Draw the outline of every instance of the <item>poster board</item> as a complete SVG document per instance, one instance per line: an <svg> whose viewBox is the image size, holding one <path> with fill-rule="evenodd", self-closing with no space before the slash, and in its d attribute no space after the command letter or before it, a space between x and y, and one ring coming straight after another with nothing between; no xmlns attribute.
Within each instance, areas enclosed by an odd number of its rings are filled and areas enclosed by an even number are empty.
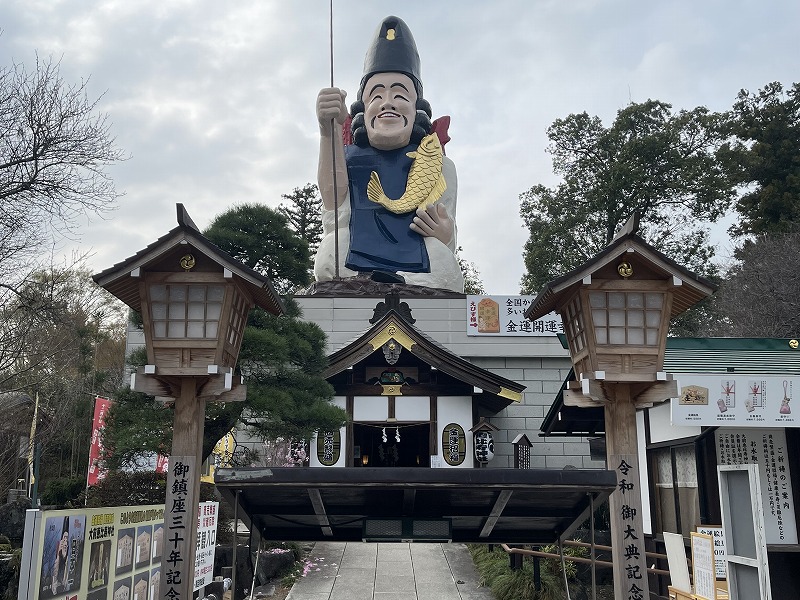
<svg viewBox="0 0 800 600"><path fill-rule="evenodd" d="M691 586L688 569L684 544L684 537L680 534L668 532L664 532L663 535L667 555L671 581L671 587L687 594L691 594Z"/></svg>
<svg viewBox="0 0 800 600"><path fill-rule="evenodd" d="M697 600L716 600L716 584L714 554L714 538L710 535L695 532L691 532L692 569L694 585L694 595Z"/></svg>
<svg viewBox="0 0 800 600"><path fill-rule="evenodd" d="M800 416L795 415L799 408L793 406L793 390L800 385L800 377L721 374L681 373L679 377L679 396L671 400L672 424L679 425L774 428L797 427L800 423Z"/></svg>
<svg viewBox="0 0 800 600"><path fill-rule="evenodd" d="M724 532L722 526L710 525L701 525L696 528L698 533L710 535L714 538L714 547L715 571L716 579L721 580L727 579L727 571L726 552Z"/></svg>
<svg viewBox="0 0 800 600"><path fill-rule="evenodd" d="M501 296L495 295L467 295L466 300L467 313L466 318L466 332L468 336L494 336L511 337L554 336L564 331L561 317L555 312L546 315L535 321L530 321L523 316L535 297L531 295Z"/></svg>
<svg viewBox="0 0 800 600"><path fill-rule="evenodd" d="M147 505L88 509L48 510L27 510L18 600L114 600L118 598L133 600L156 600L163 568L168 567L169 554L165 550L168 535L164 527L164 505ZM212 579L219 502L202 502L200 506L198 524L198 548L195 569L195 591Z"/></svg>
<svg viewBox="0 0 800 600"><path fill-rule="evenodd" d="M781 429L749 429L719 428L714 433L716 442L717 460L718 465L755 465L759 477L761 496L761 503L764 509L764 524L767 544L798 544L798 535L790 459L785 430Z"/></svg>

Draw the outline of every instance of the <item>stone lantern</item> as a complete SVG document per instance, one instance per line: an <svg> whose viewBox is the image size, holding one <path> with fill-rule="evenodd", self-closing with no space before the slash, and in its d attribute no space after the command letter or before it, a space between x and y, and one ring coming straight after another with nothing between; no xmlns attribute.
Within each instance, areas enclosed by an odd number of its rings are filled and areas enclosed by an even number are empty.
<svg viewBox="0 0 800 600"><path fill-rule="evenodd" d="M624 592L623 597L640 594L647 599L648 591L642 519L635 411L678 395L677 382L662 370L670 319L716 291L716 285L677 264L637 236L638 220L635 215L599 254L574 270L546 284L525 313L532 321L554 310L561 315L576 376L564 395L565 406L604 406L608 468L618 473L618 488L610 498L615 589Z"/></svg>
<svg viewBox="0 0 800 600"><path fill-rule="evenodd" d="M244 400L246 389L233 375L249 311L256 305L276 315L283 312L281 301L267 278L250 269L217 247L202 235L182 205L177 204L178 226L144 249L122 262L93 276L94 281L142 315L148 363L132 376L131 387L137 391L174 400L173 442L168 475L164 525L170 536L165 542L167 553L176 558L174 565L162 580L160 598L192 598L192 591L203 433L206 401Z"/></svg>

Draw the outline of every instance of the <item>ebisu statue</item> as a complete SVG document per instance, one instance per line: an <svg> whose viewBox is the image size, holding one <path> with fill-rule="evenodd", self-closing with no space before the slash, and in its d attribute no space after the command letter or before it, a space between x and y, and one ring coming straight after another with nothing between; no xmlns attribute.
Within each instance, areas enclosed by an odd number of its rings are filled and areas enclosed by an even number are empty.
<svg viewBox="0 0 800 600"><path fill-rule="evenodd" d="M317 281L330 281L336 276L335 226L338 217L339 276L344 278L360 276L381 282L402 283L464 292L463 276L454 252L456 247L456 200L457 182L455 166L442 150L447 133L431 123L431 107L423 97L419 57L414 39L407 25L399 18L390 15L382 21L368 50L358 94L348 115L345 103L346 93L337 87L324 88L319 92L316 109L321 133L318 183L323 202L323 239L316 254L314 273ZM449 118L439 119L446 130Z"/></svg>

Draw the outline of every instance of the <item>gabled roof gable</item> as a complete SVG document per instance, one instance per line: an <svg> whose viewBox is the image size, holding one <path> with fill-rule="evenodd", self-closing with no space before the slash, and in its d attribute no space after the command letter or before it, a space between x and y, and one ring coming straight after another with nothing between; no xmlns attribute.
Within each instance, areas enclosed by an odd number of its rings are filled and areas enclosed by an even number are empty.
<svg viewBox="0 0 800 600"><path fill-rule="evenodd" d="M194 250L203 255L197 258L196 271L230 271L234 277L251 295L256 306L275 314L283 314L283 308L280 298L268 278L251 269L215 245L202 234L187 213L183 205L177 203L178 226L132 256L99 273L92 276L94 281L117 297L134 310L141 311L141 303L137 277L130 276L138 269L158 270L160 264L175 264L175 259Z"/></svg>
<svg viewBox="0 0 800 600"><path fill-rule="evenodd" d="M654 248L631 229L620 234L610 244L594 257L570 272L547 283L539 293L525 314L526 318L534 320L561 307L577 287L590 278L611 278L616 271L616 262L624 258L628 262L635 261L635 277L642 279L673 279L675 285L673 289L672 316L682 313L691 306L710 295L719 287L709 280L690 271Z"/></svg>
<svg viewBox="0 0 800 600"><path fill-rule="evenodd" d="M392 309L374 323L372 327L348 345L329 356L329 366L324 373L324 377L331 377L345 370L381 349L386 342L393 339L414 356L442 372L452 377L490 394L506 399L505 405L521 401L524 386L495 374L471 363L450 351L408 323L398 311Z"/></svg>

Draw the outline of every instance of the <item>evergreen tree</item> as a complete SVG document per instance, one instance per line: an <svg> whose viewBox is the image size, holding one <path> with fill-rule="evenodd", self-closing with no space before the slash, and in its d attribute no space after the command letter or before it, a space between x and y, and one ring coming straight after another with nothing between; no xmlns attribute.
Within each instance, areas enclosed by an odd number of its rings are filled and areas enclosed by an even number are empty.
<svg viewBox="0 0 800 600"><path fill-rule="evenodd" d="M463 250L460 245L456 250L456 256L464 278L464 294L481 295L486 294L485 288L478 269L475 263L465 260L460 254Z"/></svg>
<svg viewBox="0 0 800 600"><path fill-rule="evenodd" d="M728 116L728 127L733 139L730 148L730 166L738 183L746 187L736 204L736 210L743 218L729 230L734 235L741 236L764 233L782 233L797 230L800 223L800 84L796 83L786 91L778 81L767 85L757 93L741 90L733 107Z"/></svg>
<svg viewBox="0 0 800 600"><path fill-rule="evenodd" d="M282 198L289 204L280 204L277 210L289 220L289 227L303 240L307 243L311 256L315 254L323 235L321 215L322 200L316 184L308 183L301 187L296 188L289 194L283 194Z"/></svg>

